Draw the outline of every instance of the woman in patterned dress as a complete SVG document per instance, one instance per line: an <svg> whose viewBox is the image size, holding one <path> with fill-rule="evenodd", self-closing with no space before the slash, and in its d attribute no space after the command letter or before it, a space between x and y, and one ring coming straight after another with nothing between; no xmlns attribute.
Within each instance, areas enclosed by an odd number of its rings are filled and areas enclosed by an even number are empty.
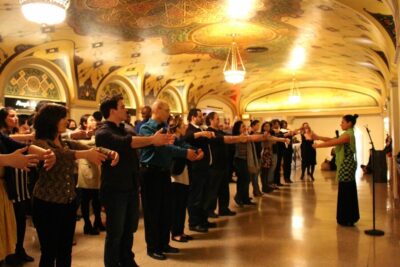
<svg viewBox="0 0 400 267"><path fill-rule="evenodd" d="M315 134L313 135L313 139L325 141L322 143L312 145L315 148L335 146L337 171L336 174L339 184L337 207L337 223L343 226L352 226L360 219L359 212L355 175L357 166L356 157L356 149L354 131L354 126L359 115L355 114L356 115L346 115L342 118L341 127L344 132L339 138L320 137Z"/></svg>

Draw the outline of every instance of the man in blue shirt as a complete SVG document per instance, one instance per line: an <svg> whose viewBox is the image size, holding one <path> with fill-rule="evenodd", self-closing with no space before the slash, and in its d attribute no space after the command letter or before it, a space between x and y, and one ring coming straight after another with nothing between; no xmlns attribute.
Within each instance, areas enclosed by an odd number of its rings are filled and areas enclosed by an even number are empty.
<svg viewBox="0 0 400 267"><path fill-rule="evenodd" d="M171 211L171 167L173 158L186 158L192 161L201 159L204 155L201 151L198 153L194 150L190 148L185 148L173 145L158 147L150 146L142 149L140 158L141 170L140 168L141 189L141 193L144 216L145 234L148 255L153 258L159 260L166 260L164 253L178 253L179 249L169 246L170 235ZM168 118L170 114L170 110L168 104L158 99L153 105L152 110L152 118L147 122L141 126L139 134L143 136L149 136L154 134L165 126L165 122Z"/></svg>

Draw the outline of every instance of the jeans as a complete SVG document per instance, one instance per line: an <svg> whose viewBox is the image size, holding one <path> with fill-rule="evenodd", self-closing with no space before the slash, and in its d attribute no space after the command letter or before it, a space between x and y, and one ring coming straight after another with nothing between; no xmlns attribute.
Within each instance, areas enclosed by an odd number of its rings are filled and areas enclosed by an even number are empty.
<svg viewBox="0 0 400 267"><path fill-rule="evenodd" d="M135 266L134 261L134 254L132 251L133 239L133 235L136 231L138 227L139 215L139 203L138 192L134 191L129 192L101 192L101 201L105 209L107 219L105 244L104 259L105 267L124 267Z"/></svg>
<svg viewBox="0 0 400 267"><path fill-rule="evenodd" d="M274 175L277 163L277 154L273 153L275 154L272 154L272 164L268 171L268 184L273 184L274 182Z"/></svg>

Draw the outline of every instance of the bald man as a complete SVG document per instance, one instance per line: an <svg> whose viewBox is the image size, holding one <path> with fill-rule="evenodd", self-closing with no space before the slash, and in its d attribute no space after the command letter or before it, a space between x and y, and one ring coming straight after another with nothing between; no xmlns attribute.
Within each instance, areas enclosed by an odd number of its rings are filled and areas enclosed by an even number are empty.
<svg viewBox="0 0 400 267"><path fill-rule="evenodd" d="M170 171L173 158L186 158L192 161L201 159L203 155L202 151L197 154L195 150L189 147L181 147L174 145L170 145L162 147L156 147L152 146L141 149L140 162L141 166L140 170L141 188L141 193L144 216L145 233L145 237L147 245L147 252L149 256L157 260L166 260L165 253L178 253L179 249L169 246L169 238L171 223L171 195L171 175ZM150 136L166 126L165 122L170 115L169 105L165 101L157 100L152 107L152 116L149 121L143 124L140 129L139 134L143 136Z"/></svg>

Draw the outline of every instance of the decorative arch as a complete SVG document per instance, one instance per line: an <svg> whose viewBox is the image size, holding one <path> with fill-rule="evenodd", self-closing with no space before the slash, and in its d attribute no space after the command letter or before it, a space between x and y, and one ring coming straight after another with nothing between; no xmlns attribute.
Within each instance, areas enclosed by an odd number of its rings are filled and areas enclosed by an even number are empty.
<svg viewBox="0 0 400 267"><path fill-rule="evenodd" d="M62 70L55 64L45 59L33 57L23 57L15 60L6 66L0 78L0 88L4 88L0 92L1 101L4 99L5 95L12 97L31 99L33 98L50 100L52 101L69 103L70 98L68 82Z"/></svg>
<svg viewBox="0 0 400 267"><path fill-rule="evenodd" d="M126 107L132 109L136 109L142 105L142 102L137 93L137 89L135 85L130 81L128 77L118 74L108 76L105 80L104 78L103 82L99 86L97 91L96 102L99 103L103 97L114 94L121 94L124 98Z"/></svg>
<svg viewBox="0 0 400 267"><path fill-rule="evenodd" d="M218 96L207 96L207 95L201 98L198 100L196 107L201 109L205 109L209 108L210 110L214 109L215 110L220 110L219 114L220 113L223 113L225 117L230 119L230 123L232 124L235 118L239 115L235 106L231 101L222 97Z"/></svg>
<svg viewBox="0 0 400 267"><path fill-rule="evenodd" d="M157 99L161 99L165 101L170 105L170 109L172 113L177 113L182 114L184 111L184 105L182 97L178 89L172 86L167 86L158 93L156 97Z"/></svg>

